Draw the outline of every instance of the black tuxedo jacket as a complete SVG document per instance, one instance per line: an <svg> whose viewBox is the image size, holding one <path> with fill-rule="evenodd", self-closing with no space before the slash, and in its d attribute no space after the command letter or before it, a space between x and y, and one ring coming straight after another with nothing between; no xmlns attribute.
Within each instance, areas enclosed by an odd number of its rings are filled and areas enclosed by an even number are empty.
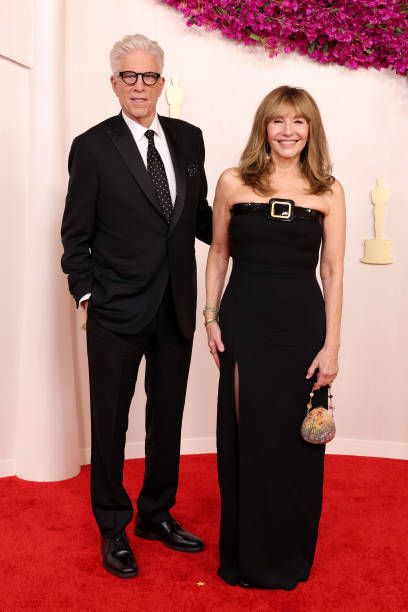
<svg viewBox="0 0 408 612"><path fill-rule="evenodd" d="M212 233L212 214L207 202L207 185L204 167L204 145L201 130L181 120L159 117L168 143L176 176L177 196L171 222L167 223L156 197L151 180L133 137L121 114L101 123L74 139L70 152L68 165L70 176L61 233L64 250L61 267L68 276L69 288L77 303L84 294L91 292L90 307L92 313L105 328L122 333L137 333L151 321L161 302L166 286L170 282L179 325L184 337L189 338L194 334L196 307L196 287L195 236L210 245Z"/></svg>

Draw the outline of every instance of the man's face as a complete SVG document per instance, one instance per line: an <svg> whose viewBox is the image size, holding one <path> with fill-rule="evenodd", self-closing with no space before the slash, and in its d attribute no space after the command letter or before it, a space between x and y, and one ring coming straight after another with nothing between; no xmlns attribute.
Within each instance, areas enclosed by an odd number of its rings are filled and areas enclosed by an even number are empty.
<svg viewBox="0 0 408 612"><path fill-rule="evenodd" d="M145 127L150 127L152 121L156 112L157 101L162 92L164 84L164 78L160 77L155 85L145 85L140 74L134 85L126 85L120 76L111 76L111 82L113 90L118 98L123 111L129 118L136 121ZM160 73L158 59L146 51L138 50L127 53L118 63L117 72L130 71L141 73L150 72Z"/></svg>

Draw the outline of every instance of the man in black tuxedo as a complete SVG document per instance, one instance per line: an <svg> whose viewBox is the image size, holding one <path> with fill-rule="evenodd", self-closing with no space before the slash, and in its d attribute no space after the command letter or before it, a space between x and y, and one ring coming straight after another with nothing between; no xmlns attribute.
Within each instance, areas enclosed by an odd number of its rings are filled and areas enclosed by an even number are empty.
<svg viewBox="0 0 408 612"><path fill-rule="evenodd" d="M146 455L144 483L137 502L136 536L159 541L176 550L192 552L203 550L203 542L182 527L169 513L174 504L178 480L181 425L195 324L196 288L195 237L209 244L211 240L211 209L207 203L207 186L204 168L204 146L201 131L187 122L156 115L156 105L163 88L163 52L157 44L141 35L132 35L116 43L111 52L112 86L122 108L121 113L93 127L74 139L69 158L70 177L62 228L63 253L62 268L68 275L69 288L77 303L87 309L87 340L90 384L92 439L91 466L91 490L92 508L101 532L103 566L119 577L134 577L139 571L124 529L133 516L132 503L123 485L124 451L129 409L142 356L146 357Z"/></svg>

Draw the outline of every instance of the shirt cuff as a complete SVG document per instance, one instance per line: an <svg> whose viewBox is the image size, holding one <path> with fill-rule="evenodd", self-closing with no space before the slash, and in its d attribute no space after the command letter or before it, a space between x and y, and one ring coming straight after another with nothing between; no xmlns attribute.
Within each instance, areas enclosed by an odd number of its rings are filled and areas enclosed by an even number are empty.
<svg viewBox="0 0 408 612"><path fill-rule="evenodd" d="M85 301L90 299L91 293L88 293L86 294L80 298L79 303L80 304Z"/></svg>

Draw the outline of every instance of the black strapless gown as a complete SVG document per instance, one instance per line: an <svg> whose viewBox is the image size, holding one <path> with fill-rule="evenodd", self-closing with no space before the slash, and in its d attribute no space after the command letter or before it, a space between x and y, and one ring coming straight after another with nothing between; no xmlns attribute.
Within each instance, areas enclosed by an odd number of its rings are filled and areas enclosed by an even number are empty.
<svg viewBox="0 0 408 612"><path fill-rule="evenodd" d="M305 443L299 433L312 383L305 378L309 365L324 343L325 335L325 312L323 296L316 279L316 269L322 237L322 224L315 221L295 218L291 222L267 219L266 215L232 215L230 230L230 250L233 261L233 269L220 306L220 323L225 352L221 354L217 426L218 471L221 497L220 552L219 576L232 585L242 580L260 588L293 589L297 583L308 578L314 558L321 509L325 446ZM239 418L237 422L234 394L234 372L236 367L239 379ZM316 392L314 405L327 405L327 387Z"/></svg>

